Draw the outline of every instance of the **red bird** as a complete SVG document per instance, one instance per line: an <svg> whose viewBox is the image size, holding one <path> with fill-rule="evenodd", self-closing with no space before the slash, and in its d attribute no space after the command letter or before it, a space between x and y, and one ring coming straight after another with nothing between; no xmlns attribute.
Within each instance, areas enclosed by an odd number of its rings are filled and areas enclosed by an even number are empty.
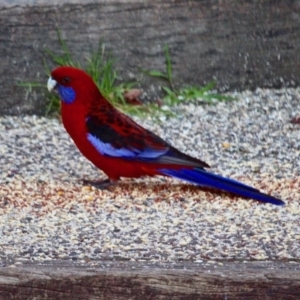
<svg viewBox="0 0 300 300"><path fill-rule="evenodd" d="M284 205L283 201L263 193L256 189L234 180L211 173L204 169L210 167L200 160L192 157L181 152L153 133L137 124L133 120L116 109L104 98L90 76L82 70L72 67L59 67L53 70L47 84L49 91L57 90L61 100L61 106L62 120L65 128L82 154L98 168L105 172L109 178L106 182L114 182L123 177L137 178L143 176L151 176L160 175L178 178L201 186L222 190L248 198L277 205Z"/></svg>

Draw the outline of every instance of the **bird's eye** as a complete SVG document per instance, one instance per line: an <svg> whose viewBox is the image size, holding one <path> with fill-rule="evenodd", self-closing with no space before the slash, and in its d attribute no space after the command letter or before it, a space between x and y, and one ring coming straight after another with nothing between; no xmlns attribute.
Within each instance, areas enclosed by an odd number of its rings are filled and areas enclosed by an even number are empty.
<svg viewBox="0 0 300 300"><path fill-rule="evenodd" d="M65 84L69 83L71 80L69 77L65 77L62 79L62 83Z"/></svg>

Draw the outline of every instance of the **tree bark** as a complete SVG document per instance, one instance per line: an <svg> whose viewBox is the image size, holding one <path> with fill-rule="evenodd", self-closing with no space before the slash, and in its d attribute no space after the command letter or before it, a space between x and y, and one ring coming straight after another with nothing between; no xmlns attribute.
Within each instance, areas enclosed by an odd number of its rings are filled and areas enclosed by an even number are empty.
<svg viewBox="0 0 300 300"><path fill-rule="evenodd" d="M123 300L134 299L138 300L165 299L179 300L210 299L214 300L221 299L248 299L282 299L286 300L293 299L299 299L300 289L300 272L298 264L285 263L263 263L255 262L237 263L231 262L219 264L197 263L150 264L123 262L96 262L102 267L78 267L62 262L45 266L26 266L22 268L0 268L0 299L73 299L112 299Z"/></svg>

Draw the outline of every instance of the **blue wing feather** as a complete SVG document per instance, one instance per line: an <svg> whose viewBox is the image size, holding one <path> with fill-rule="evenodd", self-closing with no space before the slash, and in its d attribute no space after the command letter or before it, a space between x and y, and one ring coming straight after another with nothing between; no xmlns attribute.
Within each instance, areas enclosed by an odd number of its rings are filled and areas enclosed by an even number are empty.
<svg viewBox="0 0 300 300"><path fill-rule="evenodd" d="M107 123L115 118L116 111L114 111L114 115L110 117L109 112L104 112L109 116L109 120L107 117L98 115L89 116L86 118L87 132L87 138L100 154L115 157L121 157L127 159L132 159L145 162L169 165L177 165L199 167L209 167L207 164L195 158L189 156L181 152L170 145L158 136L140 126L126 116L122 115L121 122L123 124Z"/></svg>
<svg viewBox="0 0 300 300"><path fill-rule="evenodd" d="M87 134L87 138L97 150L100 154L114 157L133 158L143 158L154 159L164 154L169 150L165 149L161 150L148 148L141 150L133 148L117 148L113 147L110 143L106 143L102 142L99 138L96 137L91 134Z"/></svg>

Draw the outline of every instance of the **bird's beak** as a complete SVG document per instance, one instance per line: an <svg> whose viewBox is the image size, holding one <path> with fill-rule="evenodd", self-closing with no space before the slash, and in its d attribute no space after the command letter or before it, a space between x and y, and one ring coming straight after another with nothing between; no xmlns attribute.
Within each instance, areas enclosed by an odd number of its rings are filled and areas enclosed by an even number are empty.
<svg viewBox="0 0 300 300"><path fill-rule="evenodd" d="M50 93L54 88L55 90L56 84L57 86L57 81L56 81L53 79L51 78L53 77L49 77L47 84L47 87Z"/></svg>

